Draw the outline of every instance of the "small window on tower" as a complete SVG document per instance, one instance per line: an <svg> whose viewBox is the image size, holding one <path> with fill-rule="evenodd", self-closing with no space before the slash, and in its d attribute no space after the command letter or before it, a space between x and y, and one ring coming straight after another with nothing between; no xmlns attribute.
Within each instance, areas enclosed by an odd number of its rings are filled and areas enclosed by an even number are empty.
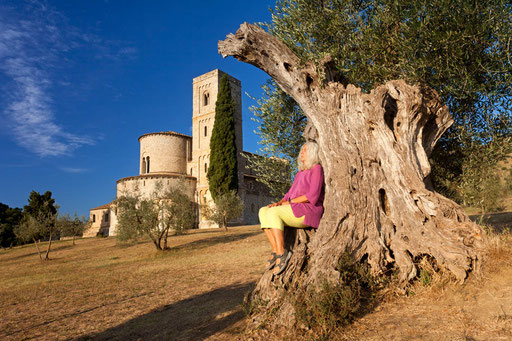
<svg viewBox="0 0 512 341"><path fill-rule="evenodd" d="M207 168L207 163L204 164L205 173L206 173L208 169Z"/></svg>
<svg viewBox="0 0 512 341"><path fill-rule="evenodd" d="M206 91L203 95L203 100L204 106L207 106L209 103L209 93L207 92Z"/></svg>
<svg viewBox="0 0 512 341"><path fill-rule="evenodd" d="M92 222L95 222L95 216L93 213L92 218Z"/></svg>
<svg viewBox="0 0 512 341"><path fill-rule="evenodd" d="M205 125L204 130L204 135L206 138L207 134L207 128Z"/></svg>

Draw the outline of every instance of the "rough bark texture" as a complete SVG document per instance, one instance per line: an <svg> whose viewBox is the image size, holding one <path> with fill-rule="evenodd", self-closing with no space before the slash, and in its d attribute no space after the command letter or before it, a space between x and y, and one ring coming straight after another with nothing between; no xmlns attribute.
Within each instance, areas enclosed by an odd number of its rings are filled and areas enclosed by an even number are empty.
<svg viewBox="0 0 512 341"><path fill-rule="evenodd" d="M282 292L316 284L321 279L339 280L339 273L334 269L340 256L347 248L359 259L366 259L376 274L396 265L399 269L401 280L405 283L418 275L414 260L424 255L432 256L439 265L449 269L462 283L469 272L479 270L484 236L482 230L472 222L456 203L428 189L427 178L430 172L428 157L438 139L452 123L449 111L435 91L425 87L409 85L402 80L390 81L367 94L351 84L343 84L343 79L330 69L330 59L326 58L319 63L300 64L298 58L286 45L257 26L244 23L236 33L219 42L219 53L252 64L269 74L283 90L296 100L308 118L309 123L304 134L319 143L325 176L325 213L317 231L287 231L286 246L294 251L286 273L273 279L269 271L264 274L249 299L267 303L267 308L274 311L272 323L288 326L294 323L292 305L289 299L283 299ZM256 320L264 318L255 316Z"/></svg>

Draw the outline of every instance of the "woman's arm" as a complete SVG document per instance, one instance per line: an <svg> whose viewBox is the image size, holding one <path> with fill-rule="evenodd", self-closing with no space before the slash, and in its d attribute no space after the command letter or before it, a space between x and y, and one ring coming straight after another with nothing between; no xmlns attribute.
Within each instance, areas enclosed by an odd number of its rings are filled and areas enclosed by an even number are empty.
<svg viewBox="0 0 512 341"><path fill-rule="evenodd" d="M307 195L302 195L300 196L289 200L289 201L283 199L276 203L269 204L268 207L271 207L285 205L289 205L291 201L291 203L305 203L309 202L309 201L306 196Z"/></svg>
<svg viewBox="0 0 512 341"><path fill-rule="evenodd" d="M289 205L291 203L305 203L309 202L309 201L306 196L307 195L301 195L301 196L294 198L289 201L284 202L283 205Z"/></svg>
<svg viewBox="0 0 512 341"><path fill-rule="evenodd" d="M288 200L282 199L278 202L274 203L272 203L266 206L269 207L280 206L289 201L286 201Z"/></svg>
<svg viewBox="0 0 512 341"><path fill-rule="evenodd" d="M321 165L317 164L311 168L310 185L308 190L305 194L308 201L315 206L321 195L324 183L324 178L323 169Z"/></svg>

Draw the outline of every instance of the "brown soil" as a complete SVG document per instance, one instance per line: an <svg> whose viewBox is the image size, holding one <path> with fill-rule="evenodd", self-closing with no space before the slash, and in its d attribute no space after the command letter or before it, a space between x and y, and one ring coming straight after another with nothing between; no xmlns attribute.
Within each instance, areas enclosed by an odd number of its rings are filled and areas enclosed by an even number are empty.
<svg viewBox="0 0 512 341"><path fill-rule="evenodd" d="M149 242L124 248L118 247L113 239L80 239L73 248L70 241L57 242L49 262L40 262L34 247L30 245L0 252L0 308L2 312L0 323L0 340L11 340L245 340L251 338L244 332L248 324L241 305L244 294L251 289L262 273L269 250L265 237L257 227L232 227L228 233L216 230L200 231L168 239L173 250L159 254ZM389 295L370 312L329 338L333 340L512 340L512 238L508 237L496 237L482 279L472 278L464 285L435 281L427 287L418 284L409 290L409 296ZM290 334L287 339L298 339ZM268 339L281 339L269 335Z"/></svg>

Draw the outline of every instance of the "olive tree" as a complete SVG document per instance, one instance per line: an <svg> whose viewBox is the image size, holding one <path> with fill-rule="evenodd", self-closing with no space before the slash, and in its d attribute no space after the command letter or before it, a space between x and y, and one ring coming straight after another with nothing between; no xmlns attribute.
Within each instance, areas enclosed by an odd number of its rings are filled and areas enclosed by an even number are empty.
<svg viewBox="0 0 512 341"><path fill-rule="evenodd" d="M212 221L225 229L226 233L228 231L227 227L228 221L239 218L243 211L243 203L239 196L235 193L237 192L233 190L226 193L218 195L214 202L211 206L205 205L204 209L206 218Z"/></svg>
<svg viewBox="0 0 512 341"><path fill-rule="evenodd" d="M72 237L72 245L75 245L75 238L78 236L82 236L89 226L90 226L90 222L83 216L79 216L75 213L73 217L68 214L65 214L58 217L56 221L57 226L60 232L60 235L66 237Z"/></svg>
<svg viewBox="0 0 512 341"><path fill-rule="evenodd" d="M39 249L41 239L48 239L47 249L44 258L44 260L48 260L51 249L52 242L58 233L58 228L56 221L58 207L55 203L55 199L51 198L52 194L49 190L42 194L32 191L28 199L28 205L24 205L23 217L19 226L16 228L15 233L18 239L27 242L32 241L36 247L41 260L43 260L40 248Z"/></svg>
<svg viewBox="0 0 512 341"><path fill-rule="evenodd" d="M167 239L170 231L173 230L177 233L182 233L184 229L193 227L194 221L194 208L192 203L182 187L178 186L169 188L164 190L160 184L150 196L143 196L136 192L119 196L115 201L118 212L118 228L117 237L122 242L132 240L136 240L141 237L150 239L158 250L163 250L167 249Z"/></svg>
<svg viewBox="0 0 512 341"><path fill-rule="evenodd" d="M284 92L291 96L301 108L308 120L304 137L318 142L325 176L325 211L317 232L289 230L285 237L286 246L294 251L286 272L277 278L270 272L265 272L249 298L254 302L265 302L266 310L273 310L272 323L286 326L294 323L293 297L300 289L326 281L339 281L338 261L347 249L356 260L366 259L375 275L395 266L399 270L399 281L406 283L418 275L416 262L426 255L463 282L471 271L479 271L486 237L481 228L470 220L461 207L432 189L429 177L431 170L429 157L440 138L456 120L483 120L492 113L479 102L510 96L512 68L510 61L511 15L510 3L503 1L482 1L470 4L465 1L330 1L278 0L268 32L258 26L245 23L218 45L220 54L254 65L269 74ZM500 120L506 121L510 107L496 107L492 112Z"/></svg>

